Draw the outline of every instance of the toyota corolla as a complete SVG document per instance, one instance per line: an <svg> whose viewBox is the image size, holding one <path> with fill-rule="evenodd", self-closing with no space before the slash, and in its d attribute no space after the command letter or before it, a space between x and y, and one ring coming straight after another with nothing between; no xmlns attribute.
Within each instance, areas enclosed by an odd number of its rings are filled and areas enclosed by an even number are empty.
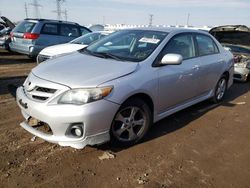
<svg viewBox="0 0 250 188"><path fill-rule="evenodd" d="M23 128L32 134L52 143L57 143L62 146L70 146L76 148L82 148L88 145L95 145L110 141L115 144L126 145L131 145L142 141L152 124L176 112L207 99L211 99L217 103L222 101L228 88L233 84L233 55L222 47L209 33L193 30L169 28L146 28L144 29L133 29L118 31L104 38L84 49L71 54L44 62L33 69L22 86L17 89L17 102L25 119L21 124Z"/></svg>

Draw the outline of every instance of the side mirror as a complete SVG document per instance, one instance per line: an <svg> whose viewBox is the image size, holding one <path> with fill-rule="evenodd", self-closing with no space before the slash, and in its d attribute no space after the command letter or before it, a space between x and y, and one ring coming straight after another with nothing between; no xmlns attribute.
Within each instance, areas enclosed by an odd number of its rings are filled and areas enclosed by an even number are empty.
<svg viewBox="0 0 250 188"><path fill-rule="evenodd" d="M231 51L231 48L227 47L224 47L225 50L230 51Z"/></svg>
<svg viewBox="0 0 250 188"><path fill-rule="evenodd" d="M164 55L162 59L160 64L165 65L177 65L181 64L183 59L182 55L176 54L168 54Z"/></svg>

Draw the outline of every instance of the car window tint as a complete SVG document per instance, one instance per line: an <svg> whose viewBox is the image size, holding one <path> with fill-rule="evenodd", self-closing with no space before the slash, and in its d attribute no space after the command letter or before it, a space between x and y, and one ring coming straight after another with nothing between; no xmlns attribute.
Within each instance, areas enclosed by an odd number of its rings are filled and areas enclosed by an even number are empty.
<svg viewBox="0 0 250 188"><path fill-rule="evenodd" d="M61 28L60 35L65 36L73 37L77 37L80 36L79 33L78 27L73 25L65 25L67 24L63 25L65 24L61 25Z"/></svg>
<svg viewBox="0 0 250 188"><path fill-rule="evenodd" d="M183 59L185 59L192 58L196 56L195 53L195 47L192 35L188 35L184 34L186 35L179 35L174 37L168 42L166 47L163 52L165 54L171 53L178 54L182 55Z"/></svg>
<svg viewBox="0 0 250 188"><path fill-rule="evenodd" d="M24 21L22 22L16 26L16 28L12 31L20 33L31 32L33 28L36 24L37 23L32 22Z"/></svg>
<svg viewBox="0 0 250 188"><path fill-rule="evenodd" d="M199 54L201 56L213 54L218 53L219 51L217 46L211 38L207 36L203 35L197 35L196 38L198 46Z"/></svg>
<svg viewBox="0 0 250 188"><path fill-rule="evenodd" d="M42 29L41 33L46 34L58 34L58 25L57 24L53 24L48 23L44 24L44 25Z"/></svg>
<svg viewBox="0 0 250 188"><path fill-rule="evenodd" d="M84 35L90 32L90 31L83 27L80 27L81 36L82 35Z"/></svg>

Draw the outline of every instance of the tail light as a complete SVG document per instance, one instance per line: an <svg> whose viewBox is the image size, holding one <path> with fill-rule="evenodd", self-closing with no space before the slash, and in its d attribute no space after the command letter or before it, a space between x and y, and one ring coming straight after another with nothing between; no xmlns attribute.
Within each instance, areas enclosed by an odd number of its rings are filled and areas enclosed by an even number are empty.
<svg viewBox="0 0 250 188"><path fill-rule="evenodd" d="M24 33L23 36L24 39L37 39L39 36L39 34L33 33Z"/></svg>

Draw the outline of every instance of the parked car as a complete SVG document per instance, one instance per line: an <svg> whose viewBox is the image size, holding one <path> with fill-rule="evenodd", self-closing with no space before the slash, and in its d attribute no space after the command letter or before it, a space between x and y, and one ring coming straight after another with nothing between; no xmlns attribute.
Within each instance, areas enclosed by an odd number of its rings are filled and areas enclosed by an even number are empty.
<svg viewBox="0 0 250 188"><path fill-rule="evenodd" d="M1 19L4 21L0 23L3 23L4 25L6 27L1 30L0 31L0 48L2 48L6 50L9 50L10 52L9 44L11 41L10 33L11 31L15 26L10 20L3 16L1 16Z"/></svg>
<svg viewBox="0 0 250 188"><path fill-rule="evenodd" d="M18 24L11 33L11 37L12 41L10 45L11 50L17 52L27 55L32 58L36 58L36 57L41 50L46 47L57 44L66 43L78 37L87 33L92 32L87 28L79 25L79 24L72 22L59 21L55 20L41 19L26 19Z"/></svg>
<svg viewBox="0 0 250 188"><path fill-rule="evenodd" d="M234 66L235 70L234 76L235 80L244 81L250 80L250 29L247 27L243 25L228 25L226 26L221 26L211 29L210 33L225 47L233 53L235 57L235 62Z"/></svg>
<svg viewBox="0 0 250 188"><path fill-rule="evenodd" d="M17 89L17 102L25 119L20 125L30 133L50 142L57 143L62 146L70 146L76 148L82 148L87 145L101 144L110 140L114 144L129 145L140 142L149 130L152 124L174 113L204 100L211 99L216 103L222 101L227 90L233 83L233 55L222 47L219 42L208 33L196 30L172 28L147 28L143 29L131 29L118 31L92 44L84 49L40 64L34 68L22 86ZM47 131L41 130L46 127Z"/></svg>
<svg viewBox="0 0 250 188"><path fill-rule="evenodd" d="M38 55L37 58L37 62L38 64L46 60L53 58L79 50L84 48L90 44L110 34L110 32L104 31L97 31L95 32L89 33L77 38L73 40L68 43L55 45L44 48Z"/></svg>

